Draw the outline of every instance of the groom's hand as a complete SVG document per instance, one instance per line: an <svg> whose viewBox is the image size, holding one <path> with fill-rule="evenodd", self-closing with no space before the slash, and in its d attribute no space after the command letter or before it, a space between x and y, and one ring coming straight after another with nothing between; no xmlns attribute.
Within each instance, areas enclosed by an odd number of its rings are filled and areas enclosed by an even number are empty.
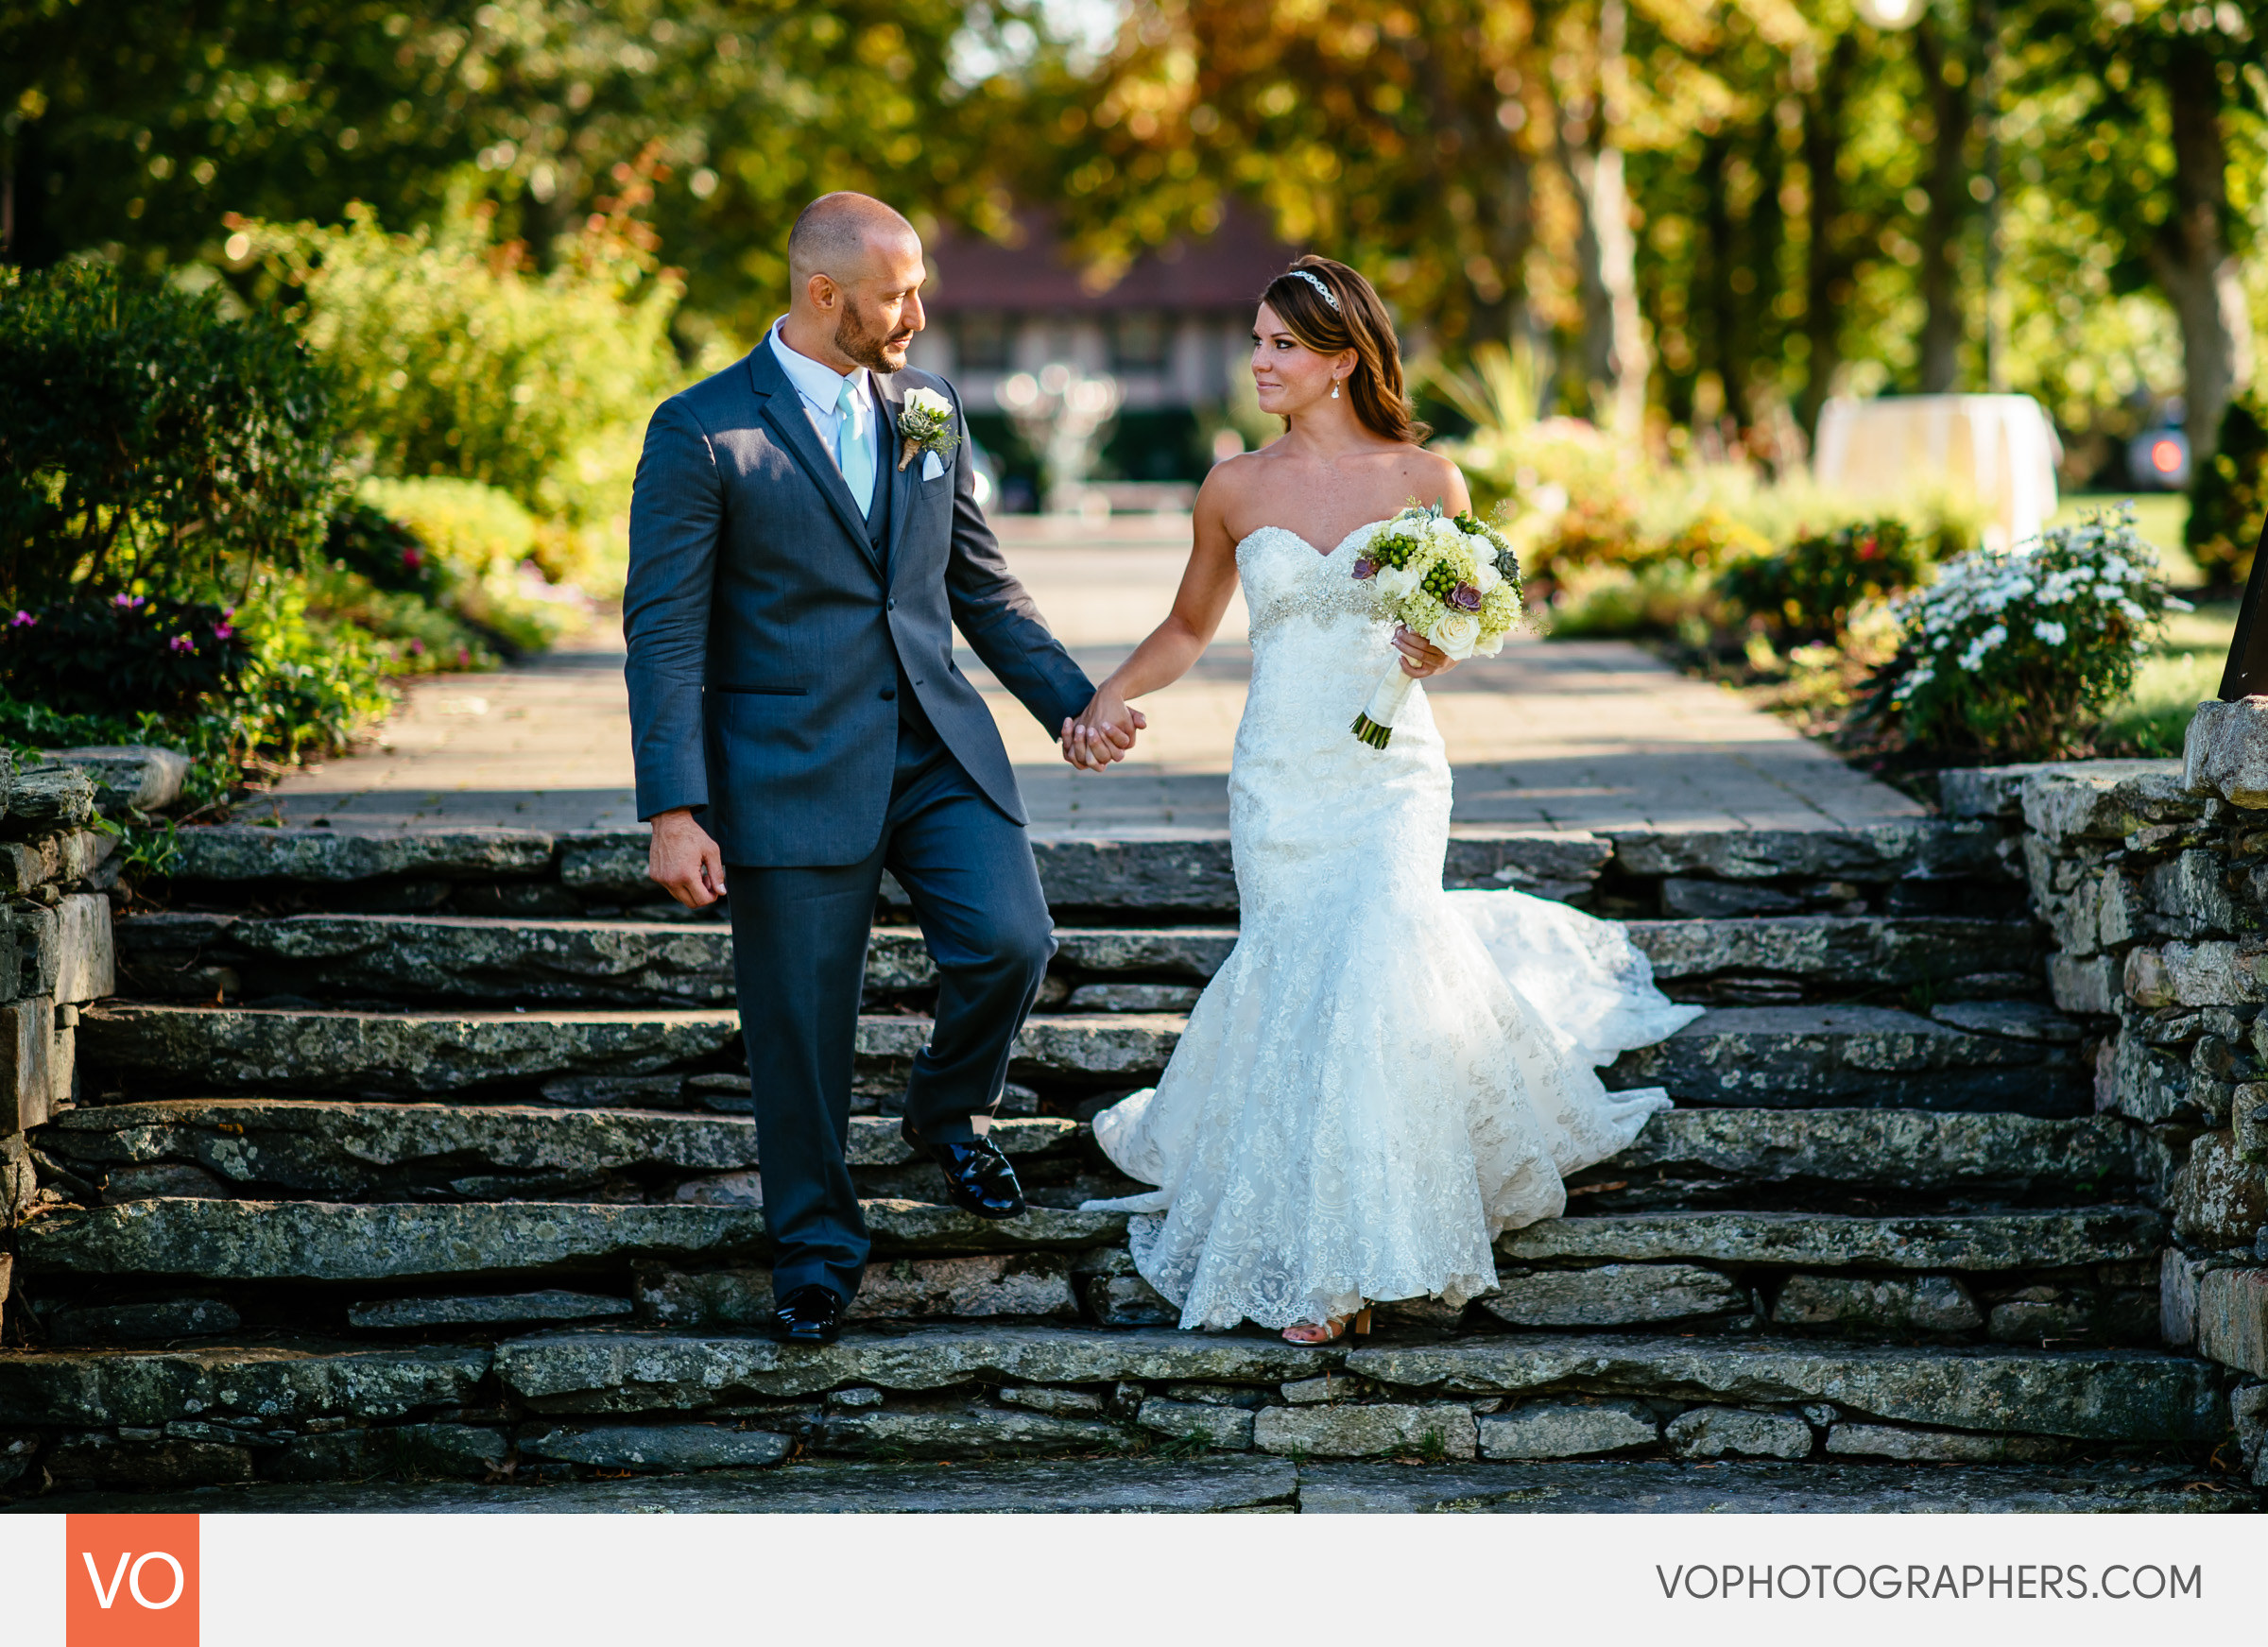
<svg viewBox="0 0 2268 1647"><path fill-rule="evenodd" d="M1112 763L1123 760L1133 747L1139 731L1146 728L1146 716L1120 700L1108 704L1100 692L1079 717L1065 720L1060 736L1063 756L1069 763L1083 770L1103 771Z"/></svg>
<svg viewBox="0 0 2268 1647"><path fill-rule="evenodd" d="M679 808L654 815L649 849L649 877L679 902L694 909L710 905L725 895L726 883L720 849L695 819L691 809Z"/></svg>

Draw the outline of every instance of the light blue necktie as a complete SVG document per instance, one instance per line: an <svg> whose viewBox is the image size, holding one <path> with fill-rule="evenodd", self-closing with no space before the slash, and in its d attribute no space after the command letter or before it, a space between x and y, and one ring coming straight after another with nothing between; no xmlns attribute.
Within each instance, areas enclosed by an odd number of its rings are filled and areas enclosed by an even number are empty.
<svg viewBox="0 0 2268 1647"><path fill-rule="evenodd" d="M872 438L859 434L860 373L844 379L836 408L838 415L838 466L862 515L870 509L874 488L876 463Z"/></svg>

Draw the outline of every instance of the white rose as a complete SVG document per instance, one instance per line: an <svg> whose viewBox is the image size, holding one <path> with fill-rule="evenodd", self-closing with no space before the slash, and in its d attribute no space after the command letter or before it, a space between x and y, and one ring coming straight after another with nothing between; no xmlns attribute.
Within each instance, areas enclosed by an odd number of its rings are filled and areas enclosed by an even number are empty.
<svg viewBox="0 0 2268 1647"><path fill-rule="evenodd" d="M913 387L905 395L905 406L908 412L917 412L928 417L950 419L953 414L953 405L949 399L936 391L922 387Z"/></svg>
<svg viewBox="0 0 2268 1647"><path fill-rule="evenodd" d="M1478 563L1473 580L1474 587L1485 596L1498 587L1503 580L1493 562L1485 558Z"/></svg>
<svg viewBox="0 0 2268 1647"><path fill-rule="evenodd" d="M1446 517L1435 517L1431 520L1428 530L1430 535L1435 542L1446 547L1455 548L1461 544L1465 535L1452 520Z"/></svg>
<svg viewBox="0 0 2268 1647"><path fill-rule="evenodd" d="M1472 656L1481 636L1481 624L1477 615L1451 609L1435 622L1428 637L1433 643L1453 659L1463 660Z"/></svg>
<svg viewBox="0 0 2268 1647"><path fill-rule="evenodd" d="M1375 582L1381 595L1388 600L1400 600L1412 592L1418 585L1421 575L1415 566L1383 568L1376 574Z"/></svg>

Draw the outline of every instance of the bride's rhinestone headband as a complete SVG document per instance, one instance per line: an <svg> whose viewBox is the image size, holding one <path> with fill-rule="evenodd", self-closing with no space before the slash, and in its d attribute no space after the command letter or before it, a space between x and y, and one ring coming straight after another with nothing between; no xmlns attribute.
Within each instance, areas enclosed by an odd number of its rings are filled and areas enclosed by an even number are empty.
<svg viewBox="0 0 2268 1647"><path fill-rule="evenodd" d="M1304 268L1286 271L1296 278L1299 278L1314 287L1334 312L1341 312L1340 300L1315 273Z"/></svg>

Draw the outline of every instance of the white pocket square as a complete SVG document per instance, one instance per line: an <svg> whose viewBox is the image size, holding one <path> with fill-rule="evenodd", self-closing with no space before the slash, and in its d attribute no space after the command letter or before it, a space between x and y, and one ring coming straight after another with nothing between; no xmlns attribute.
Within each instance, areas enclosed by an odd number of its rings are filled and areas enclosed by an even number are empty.
<svg viewBox="0 0 2268 1647"><path fill-rule="evenodd" d="M938 455L935 451L924 454L920 479L924 482L936 479L944 473L944 466Z"/></svg>

